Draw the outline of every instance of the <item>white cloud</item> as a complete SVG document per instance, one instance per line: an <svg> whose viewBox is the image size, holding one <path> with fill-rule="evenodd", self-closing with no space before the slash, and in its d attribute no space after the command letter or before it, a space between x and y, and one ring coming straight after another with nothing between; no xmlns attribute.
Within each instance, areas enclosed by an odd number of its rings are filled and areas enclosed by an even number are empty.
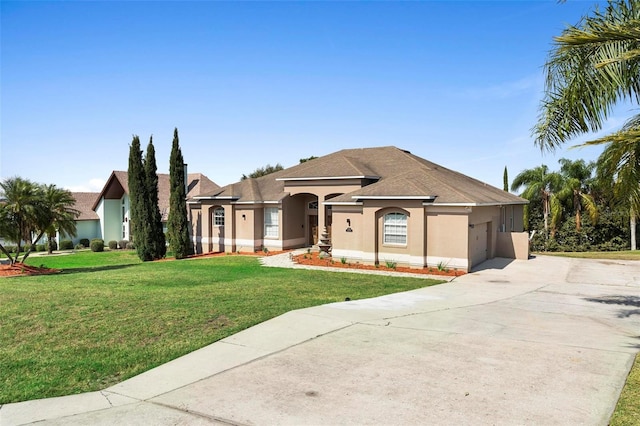
<svg viewBox="0 0 640 426"><path fill-rule="evenodd" d="M542 85L542 75L537 74L514 81L505 82L487 87L473 88L464 89L457 94L463 98L476 100L480 99L484 100L493 99L497 99L501 100L517 96L535 90L539 90Z"/></svg>
<svg viewBox="0 0 640 426"><path fill-rule="evenodd" d="M105 183L106 183L105 179L97 178L93 178L88 181L82 184L70 186L68 186L65 188L73 192L100 192L103 188Z"/></svg>

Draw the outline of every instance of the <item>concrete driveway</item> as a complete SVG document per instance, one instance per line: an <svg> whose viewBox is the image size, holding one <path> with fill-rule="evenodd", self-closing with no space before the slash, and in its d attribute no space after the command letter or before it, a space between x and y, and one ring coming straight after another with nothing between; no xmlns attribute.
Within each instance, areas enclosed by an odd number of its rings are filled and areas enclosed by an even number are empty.
<svg viewBox="0 0 640 426"><path fill-rule="evenodd" d="M16 425L43 421L45 425L110 424L198 425L203 424L310 424L474 424L567 424L606 425L640 345L640 262L583 260L541 256L527 261L490 260L481 265L481 269L443 285L371 299L333 304L290 312L100 392L5 405L0 408L0 425Z"/></svg>

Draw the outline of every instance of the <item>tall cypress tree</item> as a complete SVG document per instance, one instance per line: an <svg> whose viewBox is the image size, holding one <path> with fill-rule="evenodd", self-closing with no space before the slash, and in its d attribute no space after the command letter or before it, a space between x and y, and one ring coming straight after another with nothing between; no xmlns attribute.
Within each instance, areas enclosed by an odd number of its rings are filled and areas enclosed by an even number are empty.
<svg viewBox="0 0 640 426"><path fill-rule="evenodd" d="M153 259L157 259L164 258L166 254L166 242L162 224L162 217L159 209L158 196L158 184L157 167L155 157L155 149L152 142L151 136L147 148L144 163L144 168L146 191L147 200L146 201L146 207L148 211L149 232L148 241L151 255Z"/></svg>
<svg viewBox="0 0 640 426"><path fill-rule="evenodd" d="M507 166L505 166L503 174L503 190L507 192L509 191L509 184L508 175Z"/></svg>
<svg viewBox="0 0 640 426"><path fill-rule="evenodd" d="M128 174L128 181L130 204L131 231L139 258L143 261L153 260L150 250L148 236L149 222L147 204L148 199L145 181L146 181L143 167L142 154L139 137L134 135L130 148Z"/></svg>
<svg viewBox="0 0 640 426"><path fill-rule="evenodd" d="M179 146L178 129L175 128L170 160L170 205L168 221L168 232L167 232L170 248L174 251L176 259L181 259L193 254L193 249L187 217L186 202L186 195L184 169L184 160Z"/></svg>

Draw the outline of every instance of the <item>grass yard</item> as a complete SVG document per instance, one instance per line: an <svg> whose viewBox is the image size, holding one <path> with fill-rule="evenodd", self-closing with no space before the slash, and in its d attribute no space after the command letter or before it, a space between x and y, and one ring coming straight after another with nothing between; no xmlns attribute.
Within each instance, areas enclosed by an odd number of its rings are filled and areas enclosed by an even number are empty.
<svg viewBox="0 0 640 426"><path fill-rule="evenodd" d="M605 259L624 260L640 260L640 250L631 251L630 249L626 251L593 252L540 252L536 254L554 256L558 256L576 258Z"/></svg>
<svg viewBox="0 0 640 426"><path fill-rule="evenodd" d="M85 251L67 255L29 257L27 264L62 269L60 274L26 277L0 278L0 404L98 390L109 386L256 324L292 310L332 302L371 297L433 285L441 281L408 278L261 267L255 257L226 256L188 260L141 263L133 251L114 251L99 253Z"/></svg>
<svg viewBox="0 0 640 426"><path fill-rule="evenodd" d="M631 426L640 425L640 352L636 356L634 364L628 377L609 424L611 426Z"/></svg>

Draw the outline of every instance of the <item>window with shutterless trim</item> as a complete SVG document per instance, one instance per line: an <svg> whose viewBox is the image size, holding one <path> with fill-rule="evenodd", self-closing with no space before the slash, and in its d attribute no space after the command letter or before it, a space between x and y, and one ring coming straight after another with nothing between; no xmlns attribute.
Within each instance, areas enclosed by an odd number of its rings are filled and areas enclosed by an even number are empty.
<svg viewBox="0 0 640 426"><path fill-rule="evenodd" d="M405 245L407 242L407 215L402 213L395 212L386 214L385 213L383 226L384 228L384 237L383 242L386 244L401 244Z"/></svg>

